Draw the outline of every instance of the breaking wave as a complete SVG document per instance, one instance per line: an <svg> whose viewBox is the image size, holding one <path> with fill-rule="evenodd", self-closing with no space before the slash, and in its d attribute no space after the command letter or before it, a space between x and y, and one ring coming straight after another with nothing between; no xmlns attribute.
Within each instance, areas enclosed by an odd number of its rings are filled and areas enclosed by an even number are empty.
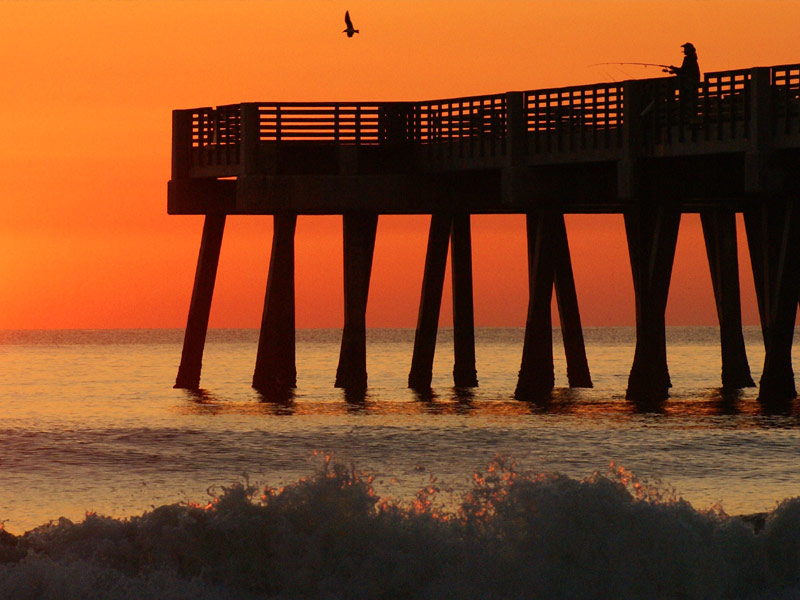
<svg viewBox="0 0 800 600"><path fill-rule="evenodd" d="M371 476L327 458L315 473L281 489L258 489L245 481L211 494L208 505L184 502L162 506L135 518L119 519L89 513L81 524L62 519L17 536L0 529L0 597L19 599L109 598L197 600L276 598L352 599L407 598L433 599L608 598L800 598L800 498L785 501L771 513L748 519L727 516L720 508L700 512L662 485L643 482L619 466L579 481L556 473L525 472L508 460L496 458L483 473L476 473L471 488L454 508L445 509L435 478L410 501L381 498L373 490Z"/></svg>

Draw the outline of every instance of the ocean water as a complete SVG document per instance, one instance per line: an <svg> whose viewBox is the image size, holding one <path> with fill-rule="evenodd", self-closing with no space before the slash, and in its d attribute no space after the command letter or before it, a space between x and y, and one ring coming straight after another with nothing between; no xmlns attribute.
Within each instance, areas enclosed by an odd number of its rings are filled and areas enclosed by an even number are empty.
<svg viewBox="0 0 800 600"><path fill-rule="evenodd" d="M730 395L721 393L718 331L714 328L669 328L668 356L673 385L669 399L658 407L638 408L623 397L635 345L631 328L588 328L585 333L594 389L568 389L558 331L555 336L556 389L549 400L535 404L513 400L522 347L523 329L478 329L476 347L479 388L461 391L452 387L452 338L449 329L440 333L431 395L420 395L406 388L414 330L371 330L368 335L369 389L364 397L351 397L333 387L339 347L340 330L297 331L297 390L282 402L268 401L250 388L258 332L220 329L209 332L200 393L172 389L182 342L181 330L0 331L0 598L800 598L800 499L800 411L795 403L781 411L769 411L758 402L756 388ZM759 328L746 328L745 336L752 373L757 382L764 357ZM759 513L758 527L735 516Z"/></svg>

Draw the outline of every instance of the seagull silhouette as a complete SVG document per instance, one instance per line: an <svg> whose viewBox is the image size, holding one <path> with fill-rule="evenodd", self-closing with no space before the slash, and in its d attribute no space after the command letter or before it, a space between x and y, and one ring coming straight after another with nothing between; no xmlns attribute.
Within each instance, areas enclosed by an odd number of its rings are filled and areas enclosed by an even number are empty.
<svg viewBox="0 0 800 600"><path fill-rule="evenodd" d="M346 11L345 16L346 29L342 33L346 33L348 38L352 38L355 33L359 33L359 29L354 29L352 22L349 15L349 11Z"/></svg>

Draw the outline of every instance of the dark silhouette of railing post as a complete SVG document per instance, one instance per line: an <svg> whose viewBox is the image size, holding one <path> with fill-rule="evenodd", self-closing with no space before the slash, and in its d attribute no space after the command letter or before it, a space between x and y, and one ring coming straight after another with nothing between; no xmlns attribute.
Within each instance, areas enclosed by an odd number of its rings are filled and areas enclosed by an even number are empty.
<svg viewBox="0 0 800 600"><path fill-rule="evenodd" d="M366 353L366 323L365 318L378 220L378 215L373 213L349 213L343 215L344 312L344 324L335 386L352 390L362 390L367 388Z"/></svg>
<svg viewBox="0 0 800 600"><path fill-rule="evenodd" d="M438 326L445 274L449 240L453 219L452 214L434 213L431 217L418 319L415 335L412 363L408 380L408 388L423 391L430 389Z"/></svg>
<svg viewBox="0 0 800 600"><path fill-rule="evenodd" d="M666 398L671 384L667 363L666 346L665 312L681 214L678 209L664 204L649 206L641 203L625 213L624 218L634 285L636 316L636 342L634 359L628 381L626 397L633 400L658 401Z"/></svg>
<svg viewBox="0 0 800 600"><path fill-rule="evenodd" d="M239 210L246 210L257 203L263 188L263 182L265 175L274 175L277 167L277 145L261 143L261 117L258 103L241 103L240 108L240 140L239 147L241 172L236 179L236 193ZM279 130L274 134L279 137Z"/></svg>
<svg viewBox="0 0 800 600"><path fill-rule="evenodd" d="M643 119L645 82L639 81L626 81L623 85L623 94L624 100L622 126L623 130L622 139L622 150L620 158L617 162L617 179L618 195L621 200L632 201L642 196L641 165L644 139L643 132Z"/></svg>
<svg viewBox="0 0 800 600"><path fill-rule="evenodd" d="M274 223L272 247L265 300L252 385L255 389L264 393L279 392L296 386L295 339L294 237L296 226L297 214L276 214L273 219Z"/></svg>
<svg viewBox="0 0 800 600"><path fill-rule="evenodd" d="M254 103L241 103L240 116L241 120L240 159L242 166L244 176L256 176L261 175L260 146L260 119L258 105Z"/></svg>
<svg viewBox="0 0 800 600"><path fill-rule="evenodd" d="M172 181L189 179L191 175L192 129L192 110L174 110L172 113L172 153L171 176Z"/></svg>
<svg viewBox="0 0 800 600"><path fill-rule="evenodd" d="M771 76L769 68L753 68L751 72L747 93L749 100L748 129L748 142L745 154L745 192L752 197L757 197L770 191L774 184L770 180L771 172L769 161L774 155L774 135L772 113L772 99Z"/></svg>
<svg viewBox="0 0 800 600"><path fill-rule="evenodd" d="M475 355L475 340L471 240L470 215L466 213L456 213L453 218L451 238L451 267L453 307L454 364L453 373L455 387L474 387L478 386Z"/></svg>
<svg viewBox="0 0 800 600"><path fill-rule="evenodd" d="M525 104L525 95L521 92L508 92L505 96L506 124L505 135L505 152L506 156L505 165L502 172L502 203L510 204L524 194L523 189L527 180L525 172L525 159L528 149L527 114Z"/></svg>
<svg viewBox="0 0 800 600"><path fill-rule="evenodd" d="M742 323L735 214L732 209L719 208L705 210L700 214L720 329L722 388L727 389L735 389L754 386L749 367L742 330Z"/></svg>

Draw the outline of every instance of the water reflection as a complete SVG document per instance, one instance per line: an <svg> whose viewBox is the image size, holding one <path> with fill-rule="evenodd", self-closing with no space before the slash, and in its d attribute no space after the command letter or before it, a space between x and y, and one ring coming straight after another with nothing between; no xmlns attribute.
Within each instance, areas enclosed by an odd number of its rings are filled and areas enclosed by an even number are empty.
<svg viewBox="0 0 800 600"><path fill-rule="evenodd" d="M212 393L204 389L200 389L188 390L184 389L180 391L189 398L188 399L193 410L196 414L213 416L222 412L223 408L219 399L215 397Z"/></svg>
<svg viewBox="0 0 800 600"><path fill-rule="evenodd" d="M763 414L770 416L784 416L788 417L794 415L794 399L778 398L766 398L759 395L758 402L761 407Z"/></svg>
<svg viewBox="0 0 800 600"><path fill-rule="evenodd" d="M410 390L415 401L415 405L419 408L421 413L436 415L448 415L452 414L461 415L467 414L473 410L476 396L475 388L467 387L453 387L440 394L434 388L422 389L414 389Z"/></svg>
<svg viewBox="0 0 800 600"><path fill-rule="evenodd" d="M438 397L436 393L433 388L410 388L410 390L416 398L418 402L429 405L433 403Z"/></svg>
<svg viewBox="0 0 800 600"><path fill-rule="evenodd" d="M707 401L709 407L712 412L720 416L735 416L740 414L742 409L740 405L742 401L746 397L741 389L719 388L715 388L710 391Z"/></svg>
<svg viewBox="0 0 800 600"><path fill-rule="evenodd" d="M764 417L777 418L781 418L784 422L793 424L794 425L800 423L800 413L798 413L796 406L788 401L780 405L773 404L761 405L761 413Z"/></svg>
<svg viewBox="0 0 800 600"><path fill-rule="evenodd" d="M454 387L453 391L456 410L459 414L466 414L472 410L476 396L475 389L471 387Z"/></svg>
<svg viewBox="0 0 800 600"><path fill-rule="evenodd" d="M455 396L459 401L468 402L472 402L476 396L475 388L471 387L454 387L453 392Z"/></svg>
<svg viewBox="0 0 800 600"><path fill-rule="evenodd" d="M391 390L377 388L332 389L325 393L298 394L294 388L252 392L247 395L228 398L207 390L181 391L186 402L177 408L182 412L204 416L229 414L273 416L316 416L320 417L358 415L371 417L473 415L479 418L505 418L522 419L545 415L578 419L610 420L621 422L631 419L657 417L673 420L682 427L779 428L800 428L800 410L795 402L779 404L761 402L753 391L712 388L704 390L674 390L666 400L634 401L626 399L623 394L595 389L557 387L547 395L524 401L515 399L511 390L499 391L480 388L430 388L422 390Z"/></svg>
<svg viewBox="0 0 800 600"><path fill-rule="evenodd" d="M367 408L369 397L367 388L362 386L355 387L347 387L343 389L344 394L345 406L348 413L359 413L364 412Z"/></svg>
<svg viewBox="0 0 800 600"><path fill-rule="evenodd" d="M261 406L268 409L269 413L282 416L294 414L294 409L296 393L295 388L276 387L255 391L259 398Z"/></svg>
<svg viewBox="0 0 800 600"><path fill-rule="evenodd" d="M528 405L532 414L570 415L580 411L581 403L586 401L581 394L581 390L574 388L555 388L547 394L535 397L530 400L521 401Z"/></svg>
<svg viewBox="0 0 800 600"><path fill-rule="evenodd" d="M633 414L642 415L663 415L667 414L667 407L668 399L657 397L644 397L633 400L629 400L632 411Z"/></svg>

